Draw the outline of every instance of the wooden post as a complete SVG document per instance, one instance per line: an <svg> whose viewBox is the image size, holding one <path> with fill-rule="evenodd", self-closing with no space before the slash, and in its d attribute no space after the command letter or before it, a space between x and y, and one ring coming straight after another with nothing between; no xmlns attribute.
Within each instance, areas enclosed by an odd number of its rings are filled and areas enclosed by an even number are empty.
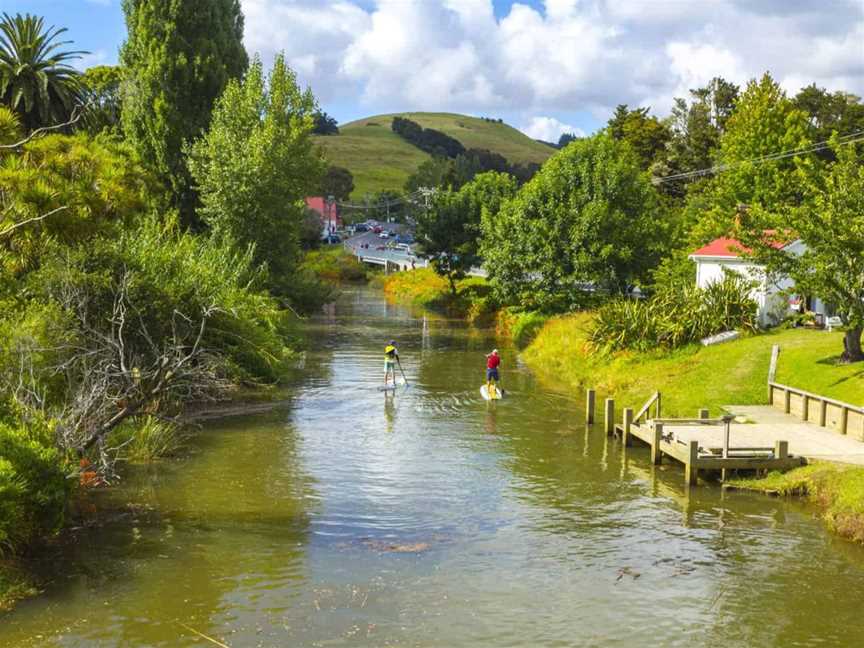
<svg viewBox="0 0 864 648"><path fill-rule="evenodd" d="M688 448L688 459L685 468L685 480L688 487L697 485L698 473L697 463L698 459L698 441L694 440L690 440Z"/></svg>
<svg viewBox="0 0 864 648"><path fill-rule="evenodd" d="M660 418L661 416L661 394L658 390L657 394L656 405L656 414L655 418Z"/></svg>
<svg viewBox="0 0 864 648"><path fill-rule="evenodd" d="M703 408L699 410L699 418L704 420L709 418L709 411L707 408Z"/></svg>
<svg viewBox="0 0 864 648"><path fill-rule="evenodd" d="M768 378L768 403L773 406L773 390L771 383L775 382L775 379L780 349L780 346L775 344L772 348L772 353L769 367Z"/></svg>
<svg viewBox="0 0 864 648"><path fill-rule="evenodd" d="M809 420L809 398L807 394L803 394L802 413L802 417L805 422Z"/></svg>
<svg viewBox="0 0 864 648"><path fill-rule="evenodd" d="M788 414L791 412L791 390L785 387L784 392L784 412Z"/></svg>
<svg viewBox="0 0 864 648"><path fill-rule="evenodd" d="M845 406L841 406L840 434L847 434L848 420L848 410Z"/></svg>
<svg viewBox="0 0 864 648"><path fill-rule="evenodd" d="M788 441L777 440L775 441L774 454L775 458L780 459L784 459L788 458Z"/></svg>
<svg viewBox="0 0 864 648"><path fill-rule="evenodd" d="M825 428L827 417L827 403L823 398L820 402L819 425Z"/></svg>
<svg viewBox="0 0 864 648"><path fill-rule="evenodd" d="M586 392L586 424L594 424L595 400L595 390L589 388Z"/></svg>
<svg viewBox="0 0 864 648"><path fill-rule="evenodd" d="M615 401L611 398L606 398L605 403L604 414L605 428L607 435L614 433L614 419Z"/></svg>
<svg viewBox="0 0 864 648"><path fill-rule="evenodd" d="M624 408L623 413L623 443L626 448L630 442L629 438L631 426L633 422L633 416L634 412L632 408Z"/></svg>
<svg viewBox="0 0 864 648"><path fill-rule="evenodd" d="M654 465L659 465L662 461L662 454L660 446L662 437L663 427L662 423L655 422L653 425L653 440L651 448L651 460Z"/></svg>

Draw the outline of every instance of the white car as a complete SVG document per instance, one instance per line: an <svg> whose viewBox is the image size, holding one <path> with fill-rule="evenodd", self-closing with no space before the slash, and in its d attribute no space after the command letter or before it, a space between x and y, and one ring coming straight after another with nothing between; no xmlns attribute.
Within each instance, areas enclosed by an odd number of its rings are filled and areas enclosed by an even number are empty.
<svg viewBox="0 0 864 648"><path fill-rule="evenodd" d="M385 230L386 231L383 231L377 236L381 239L387 239L390 237L389 232Z"/></svg>

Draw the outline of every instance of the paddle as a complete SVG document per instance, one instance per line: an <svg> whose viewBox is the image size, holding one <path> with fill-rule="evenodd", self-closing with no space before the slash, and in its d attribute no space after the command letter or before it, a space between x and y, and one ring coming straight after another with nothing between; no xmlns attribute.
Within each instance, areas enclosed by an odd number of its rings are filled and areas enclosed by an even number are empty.
<svg viewBox="0 0 864 648"><path fill-rule="evenodd" d="M401 364L401 361L397 355L397 363L399 367L401 373L406 387L409 386L409 383L406 376Z"/></svg>

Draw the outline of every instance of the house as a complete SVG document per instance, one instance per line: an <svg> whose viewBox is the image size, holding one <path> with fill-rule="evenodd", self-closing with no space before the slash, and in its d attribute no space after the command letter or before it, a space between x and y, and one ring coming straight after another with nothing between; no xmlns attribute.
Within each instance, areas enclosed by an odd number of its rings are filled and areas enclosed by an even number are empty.
<svg viewBox="0 0 864 648"><path fill-rule="evenodd" d="M326 197L317 196L313 197L306 197L305 200L307 208L319 214L322 222L322 239L334 233L343 226L342 220L338 213L338 207L335 201L332 197Z"/></svg>
<svg viewBox="0 0 864 648"><path fill-rule="evenodd" d="M769 276L765 268L748 256L750 251L736 239L721 237L694 251L688 257L696 263L696 283L698 287L703 288L723 278L725 273L734 272L757 283L751 294L758 305L758 319L761 326L768 326L778 323L791 312L813 312L817 323L822 324L827 317L833 314L831 308L818 298L799 296L792 293L794 282L788 277ZM797 239L787 243L777 242L771 244L776 248L792 254L801 254L804 250L804 244Z"/></svg>

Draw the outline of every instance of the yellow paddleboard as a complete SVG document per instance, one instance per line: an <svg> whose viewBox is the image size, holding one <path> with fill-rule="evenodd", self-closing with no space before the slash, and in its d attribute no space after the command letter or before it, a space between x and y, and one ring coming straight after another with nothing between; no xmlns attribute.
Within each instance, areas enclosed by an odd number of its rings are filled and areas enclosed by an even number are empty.
<svg viewBox="0 0 864 648"><path fill-rule="evenodd" d="M480 389L481 396L486 400L500 400L503 396L503 391L496 386L492 386L492 393L490 394L488 388L487 390L487 385L483 385Z"/></svg>

